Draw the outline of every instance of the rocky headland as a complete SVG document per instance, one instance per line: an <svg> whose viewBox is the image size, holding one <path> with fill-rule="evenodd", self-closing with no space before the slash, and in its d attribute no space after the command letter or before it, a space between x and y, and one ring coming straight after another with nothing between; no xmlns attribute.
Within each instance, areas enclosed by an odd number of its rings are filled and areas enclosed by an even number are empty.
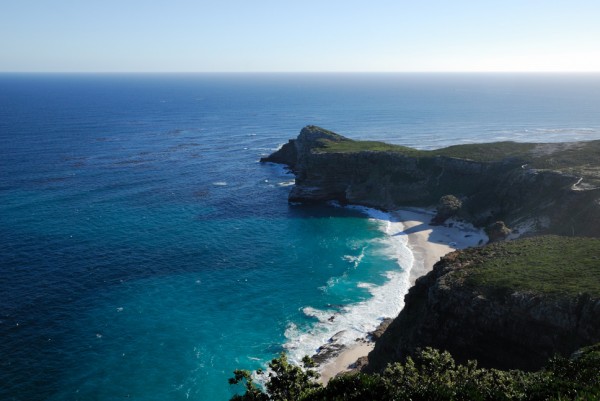
<svg viewBox="0 0 600 401"><path fill-rule="evenodd" d="M405 298L405 307L378 339L368 358L367 370L379 371L390 362L400 361L428 346L450 351L458 361L477 359L482 366L534 370L540 368L554 354L568 355L579 348L600 341L600 238L600 225L600 141L547 144L504 142L453 146L431 151L425 151L377 142L355 141L315 126L306 126L298 136L261 161L287 164L296 176L296 182L289 195L289 202L319 202L332 200L390 210L403 206L437 207L438 215L432 223L442 225L446 217L453 216L487 228L489 239L500 242L447 254L429 273L417 280ZM502 239L527 232L528 238L506 242Z"/></svg>
<svg viewBox="0 0 600 401"><path fill-rule="evenodd" d="M412 206L427 207L436 205L442 196L451 195L460 200L461 206L457 216L479 226L487 226L501 220L512 229L526 230L532 233L586 236L600 236L600 141L545 144L505 142L461 145L430 151L425 151L378 142L352 140L315 126L307 126L301 130L301 134L261 161L287 164L296 174L296 182L289 195L290 202L318 202L334 200L344 203L358 204L385 210L392 210L399 206Z"/></svg>

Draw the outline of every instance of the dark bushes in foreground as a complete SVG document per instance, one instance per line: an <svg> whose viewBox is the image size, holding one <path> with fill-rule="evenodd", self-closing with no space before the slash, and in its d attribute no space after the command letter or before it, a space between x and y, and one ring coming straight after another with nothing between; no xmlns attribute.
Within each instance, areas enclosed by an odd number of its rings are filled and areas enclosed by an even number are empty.
<svg viewBox="0 0 600 401"><path fill-rule="evenodd" d="M285 354L271 361L269 374L258 372L267 378L264 391L255 385L248 371L236 371L234 378L230 379L231 384L244 383L246 393L232 397L232 401L294 401L298 400L313 401L371 400L420 401L561 401L569 400L584 401L600 400L600 344L580 350L570 358L557 356L551 359L543 370L536 372L525 372L517 370L505 371L494 369L479 368L474 360L464 365L456 364L449 353L427 348L405 362L392 364L381 374L352 373L333 378L325 387L315 382L316 375L309 360L305 360L305 369L288 363Z"/></svg>

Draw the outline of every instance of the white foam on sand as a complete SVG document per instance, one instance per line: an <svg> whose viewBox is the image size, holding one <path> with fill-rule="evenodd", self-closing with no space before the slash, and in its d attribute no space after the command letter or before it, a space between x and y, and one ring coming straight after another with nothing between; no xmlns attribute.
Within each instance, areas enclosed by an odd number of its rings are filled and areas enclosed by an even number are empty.
<svg viewBox="0 0 600 401"><path fill-rule="evenodd" d="M457 249L463 249L484 244L488 239L483 230L474 228L471 224L451 219L441 226L432 226L428 224L436 213L432 210L422 209L407 209L398 209L392 213L395 218L403 222L406 230L400 235L405 235L408 239L408 244L415 257L416 262L411 271L411 286L416 279L430 271L435 263L444 255Z"/></svg>
<svg viewBox="0 0 600 401"><path fill-rule="evenodd" d="M397 261L397 269L385 272L386 282L382 285L375 285L371 283L357 283L358 287L367 289L372 296L368 300L346 305L337 310L321 310L311 307L304 308L303 313L318 320L307 329L302 329L290 322L285 332L287 341L284 345L292 362L299 363L305 355L313 356L322 347L334 350L329 361L324 362L319 368L324 382L336 374L348 369L348 365L361 356L365 356L372 348L372 344L365 344L369 333L375 330L384 318L395 318L404 306L404 296L417 278L427 273L442 256L451 251L479 245L488 241L482 230L473 228L470 224L458 221L449 221L443 226L430 226L429 223L434 214L432 210L418 209L403 209L388 213L360 206L346 206L361 211L379 223L380 228L386 235L382 240L385 257L390 257Z"/></svg>
<svg viewBox="0 0 600 401"><path fill-rule="evenodd" d="M371 293L371 298L361 302L349 304L335 310L322 310L308 306L302 309L306 316L315 318L316 322L307 329L302 329L293 323L289 323L285 332L286 342L284 346L292 362L299 363L305 355L313 356L319 348L327 344L346 347L356 344L358 340L366 338L369 333L375 330L384 318L393 317L397 315L403 306L403 296L398 295L406 293L409 287L409 273L414 261L413 255L408 246L408 240L406 236L394 235L403 231L403 225L388 214L375 210L366 208L352 207L360 210L379 223L381 230L388 234L381 240L385 245L385 257L390 257L397 261L398 268L392 271L385 272L386 281L383 285L377 286L370 283L357 283L358 287L367 289ZM362 252L358 258L350 261L357 267L364 256Z"/></svg>

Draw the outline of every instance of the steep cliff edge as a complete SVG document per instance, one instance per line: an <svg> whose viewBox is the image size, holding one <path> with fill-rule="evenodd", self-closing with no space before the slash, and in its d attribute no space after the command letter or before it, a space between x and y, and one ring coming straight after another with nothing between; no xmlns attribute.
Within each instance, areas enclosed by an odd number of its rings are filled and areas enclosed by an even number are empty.
<svg viewBox="0 0 600 401"><path fill-rule="evenodd" d="M389 210L402 206L433 206L444 196L460 206L459 216L483 227L501 219L510 227L528 226L529 234L558 234L570 237L540 236L450 253L437 264L432 271L418 280L406 296L404 309L385 331L369 356L367 369L375 371L415 353L420 348L430 346L450 351L459 362L476 358L483 367L537 369L556 353L568 355L582 346L600 342L600 239L583 237L600 237L600 141L548 144L504 142L453 146L431 151L425 151L377 142L355 141L315 126L303 128L299 136L262 161L287 164L296 173L296 183L289 195L290 202L317 202L333 200Z"/></svg>
<svg viewBox="0 0 600 401"><path fill-rule="evenodd" d="M485 247L453 252L437 263L432 271L418 280L405 297L405 307L377 342L369 357L369 370L376 371L385 367L387 363L401 360L415 353L418 348L429 346L449 351L460 362L476 358L481 366L511 369L535 370L543 366L550 357L557 353L567 356L577 349L600 341L600 238L571 238L552 236L541 236L520 240L493 244Z"/></svg>
<svg viewBox="0 0 600 401"><path fill-rule="evenodd" d="M500 220L505 221L510 228L526 224L533 232L569 235L600 236L600 141L553 144L539 144L504 142L453 146L432 151L423 151L401 146L369 141L354 141L316 126L304 127L299 136L262 161L287 164L296 173L296 183L289 195L290 202L314 202L334 200L344 203L360 204L386 210L401 206L432 206L443 196L451 193L462 200L461 217L481 226Z"/></svg>

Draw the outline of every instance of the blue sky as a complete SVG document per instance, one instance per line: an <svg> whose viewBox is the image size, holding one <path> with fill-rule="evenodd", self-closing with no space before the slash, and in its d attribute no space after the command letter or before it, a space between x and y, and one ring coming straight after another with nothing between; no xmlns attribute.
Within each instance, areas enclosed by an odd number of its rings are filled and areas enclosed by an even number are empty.
<svg viewBox="0 0 600 401"><path fill-rule="evenodd" d="M0 0L0 71L94 72L313 71L600 71L600 0L519 0L489 1L444 0L395 1L311 0L294 1L256 0L169 0Z"/></svg>

